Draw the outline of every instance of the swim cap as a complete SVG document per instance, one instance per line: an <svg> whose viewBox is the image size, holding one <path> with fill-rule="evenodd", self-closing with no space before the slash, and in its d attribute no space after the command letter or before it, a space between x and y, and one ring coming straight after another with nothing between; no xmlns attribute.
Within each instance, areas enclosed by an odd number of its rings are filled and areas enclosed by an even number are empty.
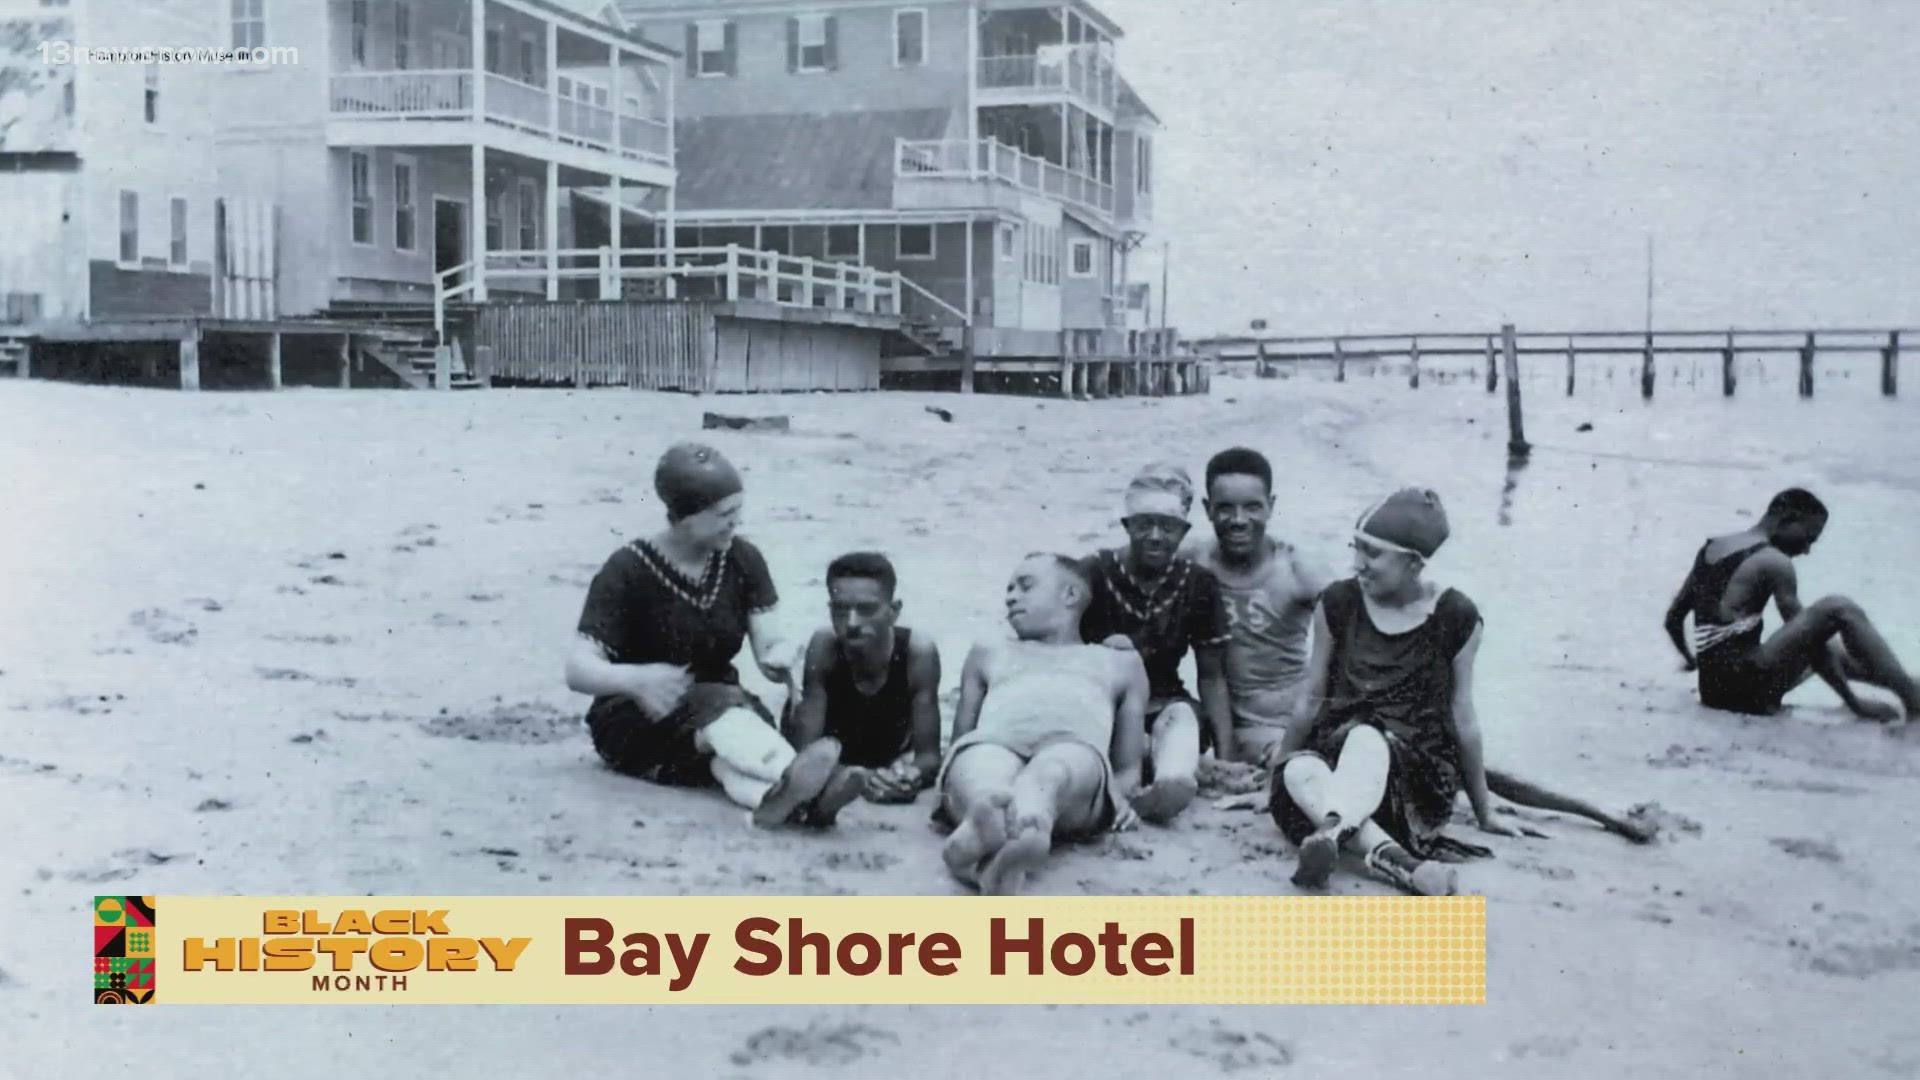
<svg viewBox="0 0 1920 1080"><path fill-rule="evenodd" d="M700 443L682 442L668 449L657 465L654 480L656 491L672 516L679 518L698 514L731 495L743 491L741 478L735 469L717 450Z"/></svg>
<svg viewBox="0 0 1920 1080"><path fill-rule="evenodd" d="M1189 476L1183 468L1169 463L1154 463L1143 468L1130 482L1125 499L1125 508L1128 515L1154 514L1183 519L1187 517L1193 497L1193 487Z"/></svg>
<svg viewBox="0 0 1920 1080"><path fill-rule="evenodd" d="M1356 525L1357 535L1378 546L1431 558L1446 541L1450 533L1447 517L1438 495L1430 489L1405 488L1377 503L1360 517Z"/></svg>

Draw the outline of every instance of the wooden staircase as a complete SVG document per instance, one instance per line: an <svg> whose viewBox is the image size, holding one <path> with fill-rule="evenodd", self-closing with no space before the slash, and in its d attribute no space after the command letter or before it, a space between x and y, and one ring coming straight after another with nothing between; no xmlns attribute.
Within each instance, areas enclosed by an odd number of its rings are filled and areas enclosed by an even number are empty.
<svg viewBox="0 0 1920 1080"><path fill-rule="evenodd" d="M948 357L959 351L945 335L941 325L930 320L913 317L903 318L899 326L899 334L926 355L934 357Z"/></svg>
<svg viewBox="0 0 1920 1080"><path fill-rule="evenodd" d="M440 389L463 390L486 388L487 382L473 375L458 341L442 346L434 345L431 334L419 336L402 330L376 335L355 335L356 347L362 357L378 364L408 386L417 389ZM441 384L442 353L445 353L445 385Z"/></svg>

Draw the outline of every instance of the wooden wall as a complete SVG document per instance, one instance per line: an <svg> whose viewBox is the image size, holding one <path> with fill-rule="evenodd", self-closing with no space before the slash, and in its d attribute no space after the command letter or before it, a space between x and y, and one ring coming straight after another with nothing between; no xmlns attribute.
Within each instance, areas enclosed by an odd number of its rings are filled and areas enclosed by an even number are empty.
<svg viewBox="0 0 1920 1080"><path fill-rule="evenodd" d="M713 325L712 308L704 304L644 302L540 302L481 305L473 334L476 358L483 347L491 354L475 371L501 385L626 386L637 389L671 389L697 391L706 389Z"/></svg>
<svg viewBox="0 0 1920 1080"><path fill-rule="evenodd" d="M712 390L723 392L765 392L831 390L878 390L880 383L881 332L839 326L721 318L717 320Z"/></svg>

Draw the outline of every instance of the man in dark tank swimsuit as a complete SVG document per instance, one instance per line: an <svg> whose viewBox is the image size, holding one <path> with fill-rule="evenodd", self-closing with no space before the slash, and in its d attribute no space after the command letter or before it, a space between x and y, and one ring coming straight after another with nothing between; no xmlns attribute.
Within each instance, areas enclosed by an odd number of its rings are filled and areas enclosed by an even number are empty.
<svg viewBox="0 0 1920 1080"><path fill-rule="evenodd" d="M1893 690L1904 704L1906 721L1920 714L1920 690L1858 604L1843 596L1829 596L1803 606L1797 595L1797 579L1791 560L1812 550L1829 520L1826 507L1811 493L1796 487L1773 497L1762 520L1752 529L1711 539L1703 546L1667 612L1665 629L1689 670L1697 670L1701 702L1711 708L1757 715L1777 713L1786 694L1815 674L1833 688L1851 712L1865 719L1904 723L1898 710L1885 703L1857 697L1850 682L1863 682ZM1764 610L1771 599L1785 624L1771 636L1764 635ZM1694 617L1694 642L1691 650L1684 633L1687 615Z"/></svg>
<svg viewBox="0 0 1920 1080"><path fill-rule="evenodd" d="M843 762L870 770L864 794L872 802L909 802L937 776L940 764L939 655L933 642L896 623L901 610L895 569L883 554L856 551L833 560L827 572L831 626L815 632L807 650L804 687L798 706L790 711L784 726L789 739L800 748L827 737L840 741Z"/></svg>

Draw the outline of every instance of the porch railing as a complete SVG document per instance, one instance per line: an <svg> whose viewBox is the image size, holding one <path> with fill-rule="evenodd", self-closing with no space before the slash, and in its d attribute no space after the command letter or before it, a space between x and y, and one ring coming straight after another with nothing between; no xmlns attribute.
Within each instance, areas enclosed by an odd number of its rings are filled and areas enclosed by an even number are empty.
<svg viewBox="0 0 1920 1080"><path fill-rule="evenodd" d="M330 112L336 116L357 119L478 119L474 90L476 80L485 76L485 120L545 137L587 145L608 152L615 151L615 131L620 132L619 151L623 156L671 162L673 156L665 119L629 113L561 97L556 88L528 83L498 73L453 68L448 70L365 71L339 73L329 77Z"/></svg>
<svg viewBox="0 0 1920 1080"><path fill-rule="evenodd" d="M1069 93L1110 110L1116 107L1118 96L1117 70L1110 58L1093 45L1043 47L1038 53L980 57L978 65L979 86L984 90L1006 89Z"/></svg>
<svg viewBox="0 0 1920 1080"><path fill-rule="evenodd" d="M998 179L1020 189L1056 197L1111 216L1115 208L1114 186L1081 172L1027 154L996 139L966 140L903 140L896 141L896 176L903 178Z"/></svg>
<svg viewBox="0 0 1920 1080"><path fill-rule="evenodd" d="M730 301L753 300L795 307L820 307L896 316L902 314L903 290L915 287L900 274L863 265L822 260L730 245L724 247L531 249L488 252L478 265L472 261L439 272L435 277L434 314L435 330L444 337L446 309L449 302L474 294L480 281L526 283L548 281L594 281L599 300L620 300L625 282L709 282L714 298Z"/></svg>

